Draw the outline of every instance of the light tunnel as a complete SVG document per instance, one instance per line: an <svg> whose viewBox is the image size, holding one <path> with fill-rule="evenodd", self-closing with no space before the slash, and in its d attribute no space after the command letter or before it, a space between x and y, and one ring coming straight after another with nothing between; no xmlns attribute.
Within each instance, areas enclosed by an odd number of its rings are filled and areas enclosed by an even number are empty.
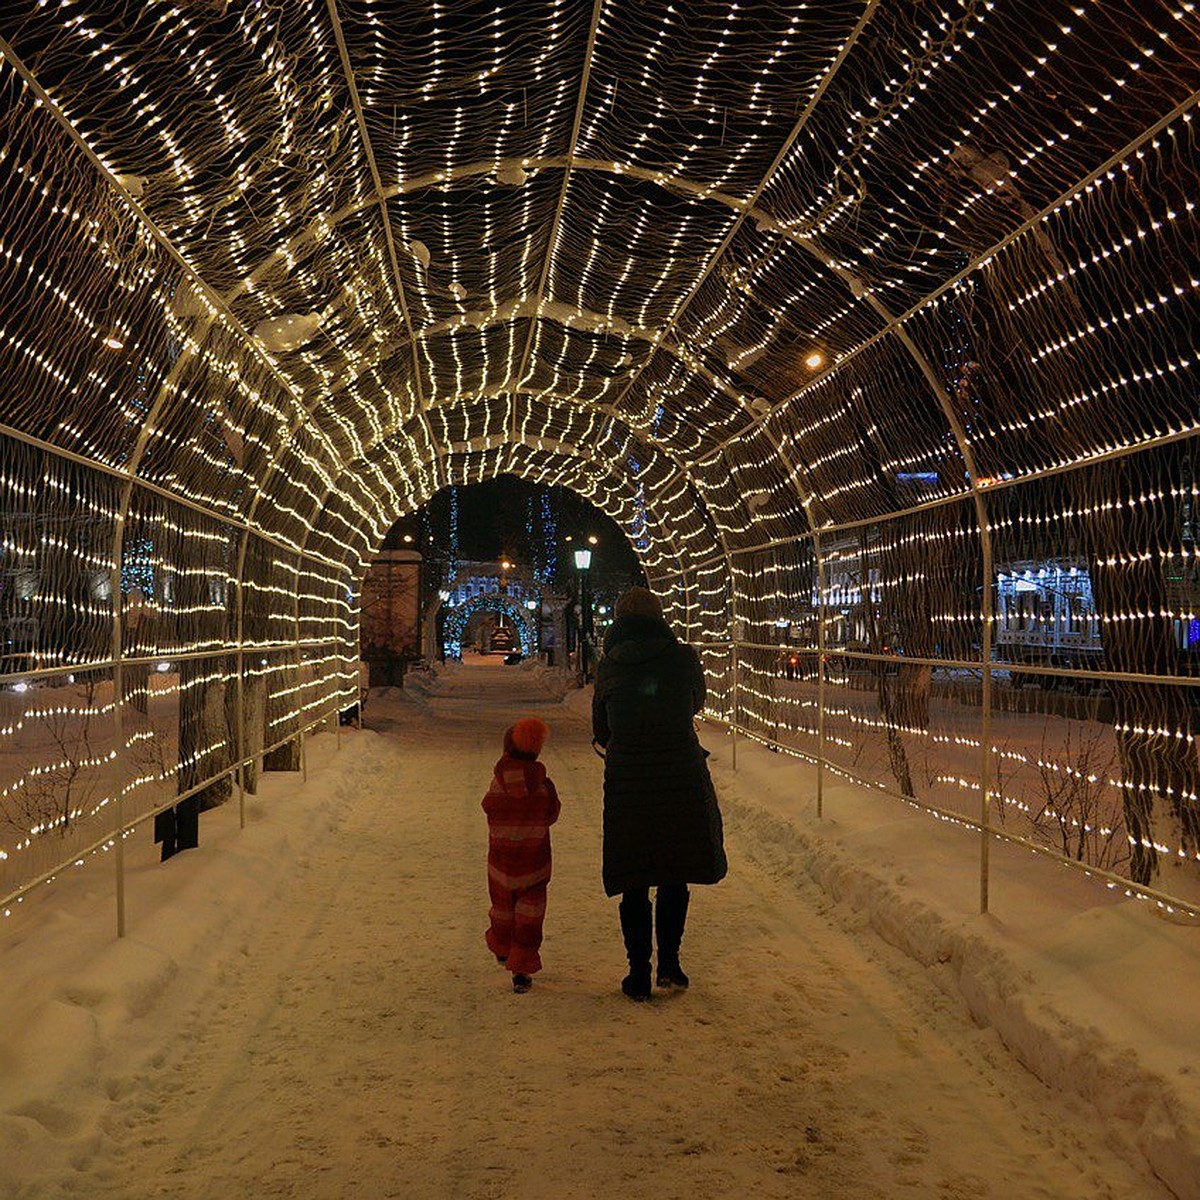
<svg viewBox="0 0 1200 1200"><path fill-rule="evenodd" d="M186 798L217 804L267 769L295 769L304 737L327 726L356 692L359 586L390 525L442 489L508 474L581 494L624 529L676 632L701 651L715 730L753 739L962 826L965 844L1003 837L1178 907L1200 903L1200 770L1195 747L1200 616L1196 531L1199 22L1180 0L777 4L703 3L682 14L665 0L379 6L360 0L281 6L237 0L189 5L25 2L0 16L0 654L0 895L8 900Z"/></svg>

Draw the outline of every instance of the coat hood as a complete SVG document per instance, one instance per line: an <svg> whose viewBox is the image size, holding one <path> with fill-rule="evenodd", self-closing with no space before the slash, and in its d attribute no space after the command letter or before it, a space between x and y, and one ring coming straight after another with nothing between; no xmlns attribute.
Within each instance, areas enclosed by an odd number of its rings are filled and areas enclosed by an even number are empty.
<svg viewBox="0 0 1200 1200"><path fill-rule="evenodd" d="M616 662L637 663L648 661L665 653L678 643L665 621L660 618L641 616L626 616L615 621L605 639L605 653Z"/></svg>

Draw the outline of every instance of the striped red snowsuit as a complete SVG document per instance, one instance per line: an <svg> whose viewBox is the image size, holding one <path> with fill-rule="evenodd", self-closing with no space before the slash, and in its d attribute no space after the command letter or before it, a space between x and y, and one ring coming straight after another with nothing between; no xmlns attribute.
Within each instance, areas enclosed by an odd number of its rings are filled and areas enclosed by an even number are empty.
<svg viewBox="0 0 1200 1200"><path fill-rule="evenodd" d="M490 788L482 803L489 825L488 880L491 907L486 942L493 954L507 959L506 968L515 974L531 975L541 969L539 950L542 939L547 884L551 875L551 848L549 828L559 817L560 801L542 763L516 752L507 752L497 762Z"/></svg>

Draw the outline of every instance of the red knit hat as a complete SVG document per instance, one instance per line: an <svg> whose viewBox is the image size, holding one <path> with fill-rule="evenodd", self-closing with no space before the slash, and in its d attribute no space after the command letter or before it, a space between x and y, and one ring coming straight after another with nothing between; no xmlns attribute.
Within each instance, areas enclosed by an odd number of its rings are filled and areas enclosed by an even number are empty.
<svg viewBox="0 0 1200 1200"><path fill-rule="evenodd" d="M537 756L540 752L549 734L549 728L544 722L536 718L525 718L515 723L508 732L513 747L522 753Z"/></svg>

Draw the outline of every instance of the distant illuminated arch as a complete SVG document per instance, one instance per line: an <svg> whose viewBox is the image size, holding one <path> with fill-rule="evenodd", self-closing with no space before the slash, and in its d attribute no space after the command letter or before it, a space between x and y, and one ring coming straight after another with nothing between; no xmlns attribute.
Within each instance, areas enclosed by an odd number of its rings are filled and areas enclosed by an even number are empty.
<svg viewBox="0 0 1200 1200"><path fill-rule="evenodd" d="M534 651L536 640L528 619L528 614L512 601L498 592L473 597L461 604L451 607L444 626L443 645L446 651L454 657L460 657L462 637L471 617L481 611L496 612L509 618L520 631L520 651L527 655Z"/></svg>

